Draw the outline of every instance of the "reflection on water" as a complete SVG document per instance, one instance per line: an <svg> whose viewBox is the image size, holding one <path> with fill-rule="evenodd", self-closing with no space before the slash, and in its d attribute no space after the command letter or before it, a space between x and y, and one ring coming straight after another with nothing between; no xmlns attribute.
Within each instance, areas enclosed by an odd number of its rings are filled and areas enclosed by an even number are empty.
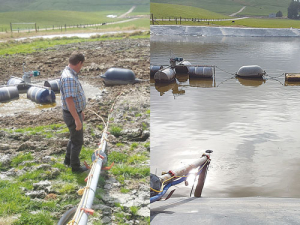
<svg viewBox="0 0 300 225"><path fill-rule="evenodd" d="M56 102L49 104L39 104L34 102L27 98L27 94L25 93L20 93L19 95L19 99L15 99L11 101L7 102L4 102L0 103L0 116L12 115L15 113L26 112L30 112L35 113L33 112L38 112L43 109L52 108L56 106L61 104L60 95L61 94L56 94Z"/></svg>
<svg viewBox="0 0 300 225"><path fill-rule="evenodd" d="M176 73L176 78L180 83L184 83L184 82L188 81L189 77L189 75L187 74L182 74Z"/></svg>
<svg viewBox="0 0 300 225"><path fill-rule="evenodd" d="M285 81L284 85L287 86L300 86L300 82L297 82Z"/></svg>
<svg viewBox="0 0 300 225"><path fill-rule="evenodd" d="M252 79L246 78L236 77L236 78L240 83L241 84L245 86L251 86L256 87L262 85L264 82L265 84L265 79L261 78L263 79L256 78L258 79Z"/></svg>
<svg viewBox="0 0 300 225"><path fill-rule="evenodd" d="M299 83L295 85L285 83L283 73L288 72L294 73L300 71L299 57L300 45L300 39L294 38L259 38L209 37L160 37L160 39L151 37L151 64L159 65L168 64L169 57L182 57L194 64L216 65L223 70L216 69L216 80L205 80L193 79L186 76L176 76L176 82L162 86L151 82L151 172L159 174L201 156L205 149L214 149L211 165L203 192L203 196L210 197L238 197L255 196L278 197L300 197L300 184L298 180L300 173L300 124ZM260 65L268 74L265 80L248 80L232 76L242 65ZM175 194L189 197L190 189L181 185ZM178 95L179 90L182 94Z"/></svg>

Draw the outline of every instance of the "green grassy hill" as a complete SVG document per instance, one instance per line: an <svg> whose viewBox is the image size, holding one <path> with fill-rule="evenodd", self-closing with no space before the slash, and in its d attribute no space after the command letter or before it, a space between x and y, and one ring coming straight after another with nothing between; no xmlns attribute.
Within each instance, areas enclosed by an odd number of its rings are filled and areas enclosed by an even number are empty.
<svg viewBox="0 0 300 225"><path fill-rule="evenodd" d="M174 17L191 18L200 18L213 19L230 18L229 16L225 16L221 14L212 12L207 10L195 7L171 4L153 3L151 3L151 13L153 13L154 17L158 18L159 19L163 17L165 18L168 17Z"/></svg>
<svg viewBox="0 0 300 225"><path fill-rule="evenodd" d="M134 5L138 7L134 11L137 12L149 13L149 0L88 0L0 0L0 12L23 11L31 11L52 10L75 11L89 12L114 10L117 11L126 11Z"/></svg>
<svg viewBox="0 0 300 225"><path fill-rule="evenodd" d="M50 29L54 26L58 26L86 24L98 24L118 21L125 19L111 18L107 17L107 15L115 15L120 16L129 10L133 6L137 6L129 15L145 15L149 14L150 5L149 0L68 0L0 0L0 32L10 31L10 23L36 23L40 29L45 28ZM147 27L149 21L146 22L144 18L139 21L132 22L132 26L141 27ZM35 25L21 25L13 25L13 29L33 29ZM127 23L118 25L120 28L124 25L131 26Z"/></svg>
<svg viewBox="0 0 300 225"><path fill-rule="evenodd" d="M232 17L227 16L223 14L216 13L211 11L196 7L179 5L173 4L155 3L151 3L151 14L152 12L155 20L156 20L155 24L164 25L174 25L177 23L174 21L169 21L168 18L182 17L181 25L202 26L231 26L248 27L271 28L289 28L291 27L296 28L300 28L300 24L298 20L292 20L284 18L283 19L275 18L264 18L256 17L258 18L250 17L246 19L236 20L232 23ZM185 18L210 19L224 19L231 18L229 21L202 21L198 22L198 21L185 20Z"/></svg>
<svg viewBox="0 0 300 225"><path fill-rule="evenodd" d="M245 10L241 13L239 15L267 16L271 13L275 13L281 10L283 15L287 15L287 9L291 1L292 0L262 0L264 1L256 0L200 0L202 1L196 0L184 0L186 1L178 0L149 0L153 3L163 3L183 5L187 6L191 6L201 8L226 15L229 15L238 11L244 6L246 6ZM152 8L151 11L152 13Z"/></svg>

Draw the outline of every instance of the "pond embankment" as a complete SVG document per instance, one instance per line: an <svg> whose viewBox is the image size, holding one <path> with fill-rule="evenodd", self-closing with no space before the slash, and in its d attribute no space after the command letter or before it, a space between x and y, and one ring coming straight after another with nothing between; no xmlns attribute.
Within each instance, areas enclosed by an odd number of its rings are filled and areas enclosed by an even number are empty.
<svg viewBox="0 0 300 225"><path fill-rule="evenodd" d="M166 25L162 26L156 25L151 27L151 34L156 35L166 35L170 36L175 35L180 35L203 36L225 36L246 37L300 37L300 30L293 28L252 28L230 27L218 27L196 26L188 26Z"/></svg>

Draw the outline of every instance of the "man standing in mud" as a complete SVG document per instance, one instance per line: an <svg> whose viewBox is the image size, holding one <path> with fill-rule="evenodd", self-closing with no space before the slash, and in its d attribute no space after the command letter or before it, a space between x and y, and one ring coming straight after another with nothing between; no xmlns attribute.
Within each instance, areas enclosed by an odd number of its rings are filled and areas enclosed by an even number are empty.
<svg viewBox="0 0 300 225"><path fill-rule="evenodd" d="M62 72L60 89L62 104L63 114L63 118L65 122L68 127L70 134L70 138L68 143L65 157L64 164L72 167L72 172L83 172L88 169L84 166L80 165L79 155L83 144L83 126L84 114L83 112L86 106L86 98L82 87L78 79L78 75L83 65L85 58L83 54L77 52L73 52L69 59L69 65L65 67L64 71Z"/></svg>

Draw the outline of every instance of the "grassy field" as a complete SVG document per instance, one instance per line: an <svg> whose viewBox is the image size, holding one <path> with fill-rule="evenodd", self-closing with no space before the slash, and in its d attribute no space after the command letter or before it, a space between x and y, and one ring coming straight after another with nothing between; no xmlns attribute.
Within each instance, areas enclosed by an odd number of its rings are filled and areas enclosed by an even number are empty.
<svg viewBox="0 0 300 225"><path fill-rule="evenodd" d="M45 28L49 29L54 27L63 26L70 26L84 24L97 24L113 22L127 19L110 18L106 15L114 15L119 16L127 12L131 7L136 6L134 10L128 16L149 15L150 4L148 0L109 0L111 1L103 0L86 0L88 1L76 0L71 1L69 0L50 0L46 1L42 0L32 0L28 1L18 0L1 0L0 15L0 32L10 32L10 23L35 23L41 29ZM36 26L33 24L13 24L13 30L33 30Z"/></svg>
<svg viewBox="0 0 300 225"><path fill-rule="evenodd" d="M130 34L123 34L109 35L97 36L90 38L80 38L76 37L68 38L46 39L35 39L35 40L20 42L22 41L11 41L0 43L0 56L7 55L9 55L19 53L28 53L45 50L44 49L58 45L63 45L73 43L86 42L101 41L117 39L130 38L150 38L149 32L143 32L145 33L137 32L136 33Z"/></svg>
<svg viewBox="0 0 300 225"><path fill-rule="evenodd" d="M262 19L250 18L248 19L235 21L235 26L249 27L264 28L296 28L300 29L300 25L299 21L295 20L283 19ZM223 22L213 22L213 24L223 26L232 26L232 25L231 21L225 21Z"/></svg>
<svg viewBox="0 0 300 225"><path fill-rule="evenodd" d="M41 28L51 28L54 26L74 25L85 24L97 24L113 22L123 20L125 18L121 19L113 18L109 18L106 16L112 14L117 15L121 15L127 11L116 11L94 12L86 12L64 11L36 11L38 12L30 11L20 13L16 12L12 12L0 13L0 33L6 30L10 31L10 22L15 23L29 23L34 22ZM17 25L13 25L13 29L27 29L29 27L34 30L34 25L27 25L19 24Z"/></svg>
<svg viewBox="0 0 300 225"><path fill-rule="evenodd" d="M105 16L111 14L117 14L115 13L121 14L126 11L117 11L111 12L113 11L99 12L86 12L64 11L36 11L38 12L30 11L26 11L21 13L17 12L10 12L0 13L0 32L1 28L10 29L10 23L25 23L36 22L40 28L56 26L67 24L67 25L84 24L94 24L106 22L118 21L120 19L112 19ZM30 26L34 29L34 25L14 25L13 28L16 29L19 27L21 30Z"/></svg>
<svg viewBox="0 0 300 225"><path fill-rule="evenodd" d="M205 25L205 26L209 25L212 26L216 25L221 26L233 26L248 27L271 28L289 28L291 27L296 28L300 28L300 23L296 20L292 20L284 18L281 19L277 18L247 18L249 19L235 20L235 23L232 23L232 20L228 21L199 22L191 22L193 21L186 22L183 18L181 25L201 26ZM228 17L205 10L196 7L186 6L171 4L167 4L151 3L151 13L158 19L172 17L193 18L216 19L231 18L233 17ZM176 25L175 21L156 21L160 25Z"/></svg>
<svg viewBox="0 0 300 225"><path fill-rule="evenodd" d="M170 4L151 3L151 14L152 12L155 18L161 19L162 17L166 18L170 17L174 18L174 17L191 18L203 18L212 19L231 18L227 16L226 16L203 9L195 7Z"/></svg>
<svg viewBox="0 0 300 225"><path fill-rule="evenodd" d="M224 15L229 15L238 11L244 6L247 8L241 13L238 15L248 15L263 16L267 16L271 13L277 13L280 9L285 17L287 14L287 9L291 1L292 0L266 0L262 1L258 0L200 0L202 1L196 0L188 0L184 1L178 0L151 0L151 3L165 3L181 5L190 6L201 8L214 12L223 14ZM151 13L152 11L152 4L151 6Z"/></svg>
<svg viewBox="0 0 300 225"><path fill-rule="evenodd" d="M128 11L133 5L137 6L136 11L145 13L149 13L149 0L112 0L108 1L106 0L87 0L83 1L81 0L50 0L44 1L46 0L32 0L28 1L20 0L1 0L0 12L19 11L33 11L52 10L75 11L89 12L102 11L108 11L112 10L119 11Z"/></svg>
<svg viewBox="0 0 300 225"><path fill-rule="evenodd" d="M6 34L6 32L0 33L0 40L4 41L13 40L19 38L30 37L38 35L38 36L49 35L54 35L73 33L91 33L104 32L134 30L149 30L149 18L142 18L131 21L122 23L114 24L109 24L101 26L97 26L81 28L68 28L65 30L64 26L62 30L49 28L46 30L40 30L40 31L36 33L34 29L31 29L31 31L26 30L22 32L18 33L19 32L15 31L12 33L8 31Z"/></svg>
<svg viewBox="0 0 300 225"><path fill-rule="evenodd" d="M190 26L217 26L234 27L232 26L239 27L243 27L264 28L295 28L300 29L300 25L299 21L283 19L260 19L251 18L247 19L241 20L236 20L234 24L230 21L219 21L199 22L185 22L183 19L181 25ZM163 21L163 22L159 21L159 25L175 25L175 21L171 21L171 22L167 21ZM179 26L179 21L178 24Z"/></svg>

